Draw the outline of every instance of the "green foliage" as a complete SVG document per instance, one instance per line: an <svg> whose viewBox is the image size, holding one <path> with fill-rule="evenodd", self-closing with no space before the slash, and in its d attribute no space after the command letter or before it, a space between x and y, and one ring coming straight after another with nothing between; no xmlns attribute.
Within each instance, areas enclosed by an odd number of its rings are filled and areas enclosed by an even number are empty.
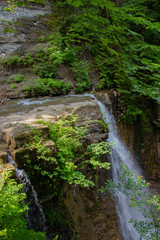
<svg viewBox="0 0 160 240"><path fill-rule="evenodd" d="M75 124L76 122L76 117L73 115L69 115L62 118L55 123L45 122L39 122L49 126L49 139L53 141L56 149L54 153L50 154L50 151L43 145L43 141L38 132L34 131L34 138L32 144L26 147L31 149L31 150L35 149L37 156L35 160L34 166L29 163L28 167L31 167L36 172L36 176L41 175L40 179L45 178L45 181L41 181L46 184L53 184L53 182L57 182L66 181L70 184L74 184L73 183L81 185L82 187L86 187L90 185L94 186L94 182L90 180L86 179L85 175L81 171L82 167L89 164L94 170L96 167L108 169L110 164L106 162L101 164L100 159L101 155L108 153L110 150L109 148L112 143L102 142L85 147L83 145L83 138L87 133L87 128L85 127L78 128ZM27 166L27 160L26 163Z"/></svg>
<svg viewBox="0 0 160 240"><path fill-rule="evenodd" d="M60 80L49 78L45 78L43 79L35 79L31 86L30 84L29 86L25 86L24 91L26 95L26 96L39 95L43 96L50 95L56 95L67 94L69 92L70 88L70 84L62 80Z"/></svg>
<svg viewBox="0 0 160 240"><path fill-rule="evenodd" d="M104 168L108 169L110 164L107 162L102 163L100 162L99 161L97 157L99 157L99 155L102 155L107 153L111 154L112 150L109 147L115 144L112 142L109 143L104 141L99 143L89 145L87 148L90 158L87 162L92 165L95 170L98 166L100 168Z"/></svg>
<svg viewBox="0 0 160 240"><path fill-rule="evenodd" d="M51 40L48 44L48 48L47 46L44 50L39 50L36 56L36 61L33 67L33 70L39 77L44 78L52 78L56 77L57 71L58 66L59 66L62 64L68 63L70 64L74 62L75 60L76 53L71 49L67 47L63 48L61 41L60 43L59 44L59 40L62 41L63 40L58 37L60 36L57 36L57 41L55 41ZM52 39L52 37L49 38ZM57 45L60 44L60 46Z"/></svg>
<svg viewBox="0 0 160 240"><path fill-rule="evenodd" d="M140 221L131 219L130 223L131 222L140 235L141 239L149 239L156 240L160 239L159 230L160 232L160 216L159 218L160 210L160 197L149 192L149 189L150 183L146 183L142 176L140 176L136 177L133 171L129 171L128 167L126 165L122 165L122 171L117 183L115 183L111 180L110 180L106 183L106 187L101 190L104 191L113 190L117 192L117 193L122 192L127 196L129 197L130 208L131 207L136 207L141 212L145 219Z"/></svg>
<svg viewBox="0 0 160 240"><path fill-rule="evenodd" d="M16 84L12 83L11 82L10 87L11 89L15 89L17 87Z"/></svg>
<svg viewBox="0 0 160 240"><path fill-rule="evenodd" d="M39 38L39 42L45 42L46 40L47 39L43 36Z"/></svg>
<svg viewBox="0 0 160 240"><path fill-rule="evenodd" d="M34 73L38 75L39 77L44 78L54 78L56 75L57 67L52 64L50 62L50 64L46 62L42 62L38 64L35 64L33 67L33 69Z"/></svg>
<svg viewBox="0 0 160 240"><path fill-rule="evenodd" d="M10 78L6 81L10 83L11 82L19 83L23 81L25 81L24 75L22 74L15 74L17 75L10 76Z"/></svg>
<svg viewBox="0 0 160 240"><path fill-rule="evenodd" d="M15 13L16 1L14 0L8 0L6 1L8 4L8 8L4 8L4 10L5 10L12 13L13 15Z"/></svg>
<svg viewBox="0 0 160 240"><path fill-rule="evenodd" d="M98 119L98 124L101 129L104 133L107 132L109 132L109 130L108 126L103 119L99 120Z"/></svg>
<svg viewBox="0 0 160 240"><path fill-rule="evenodd" d="M29 0L25 1L21 0L22 1L17 0L19 1L15 0L8 0L6 1L8 5L8 6L4 8L3 9L8 12L11 12L13 14L15 13L15 9L16 5L18 7L26 6L24 7L29 7L29 2L33 2L39 4L43 4L44 6L45 2L42 0Z"/></svg>
<svg viewBox="0 0 160 240"><path fill-rule="evenodd" d="M79 93L83 92L88 89L89 89L90 85L90 79L89 81L88 71L89 67L87 62L85 61L79 61L76 57L76 50L72 49L71 49L70 45L67 44L67 42L66 38L63 38L60 34L56 34L56 41L52 40L52 36L50 37L50 41L47 48L44 50L40 50L37 55L37 59L38 65L37 62L34 66L34 72L39 75L39 76L44 78L51 77L55 77L56 75L58 66L64 64L68 64L70 65L76 79L77 84L76 85L75 92Z"/></svg>
<svg viewBox="0 0 160 240"><path fill-rule="evenodd" d="M22 64L25 66L29 66L33 64L34 63L34 59L31 54L32 53L29 53L27 54L21 58Z"/></svg>
<svg viewBox="0 0 160 240"><path fill-rule="evenodd" d="M90 88L91 84L90 82L88 73L89 67L88 63L85 61L77 61L72 64L72 70L74 74L75 78L76 76L76 81L77 83L75 89L74 89L76 93L81 93Z"/></svg>
<svg viewBox="0 0 160 240"><path fill-rule="evenodd" d="M14 28L10 27L4 27L3 32L4 34L8 33L12 33L17 32Z"/></svg>
<svg viewBox="0 0 160 240"><path fill-rule="evenodd" d="M3 60L1 60L1 63L7 67L8 67L12 68L18 66L16 67L21 66L26 66L30 65L34 63L34 59L33 59L31 54L29 53L24 56L23 57L17 56L16 55L7 57Z"/></svg>
<svg viewBox="0 0 160 240"><path fill-rule="evenodd" d="M5 66L10 67L17 66L20 62L21 64L21 58L19 58L19 57L15 55L16 56L11 56L6 58L3 60L1 60L1 63L7 65Z"/></svg>
<svg viewBox="0 0 160 240"><path fill-rule="evenodd" d="M80 93L91 88L90 80L88 75L89 71L88 61L91 66L99 75L99 82L95 90L110 89L114 89L121 92L121 100L125 110L121 119L129 121L132 123L138 119L148 119L152 114L152 112L146 114L147 105L144 103L149 101L153 103L160 102L159 80L160 78L160 35L159 0L130 0L124 1L118 7L115 1L91 0L87 1L81 0L72 0L60 1L58 0L54 2L54 7L53 11L56 16L56 22L57 26L55 31L48 39L48 46L35 55L35 59L28 59L30 65L34 63L34 72L41 78L57 78L57 68L63 64L67 64L72 69L76 83L75 92ZM25 63L24 59L17 59L16 57L4 63L8 66L19 66ZM22 5L23 1L18 1L18 5Z"/></svg>
<svg viewBox="0 0 160 240"><path fill-rule="evenodd" d="M32 230L28 230L27 224L27 220L24 217L28 208L24 201L26 197L22 189L24 187L20 184L17 184L16 181L10 178L11 173L6 171L4 176L1 176L0 181L0 209L1 207L0 214L0 239L3 240L12 240L16 239L18 240L22 239L29 240L40 240L44 239L45 240L46 238L44 233L40 233L35 232Z"/></svg>
<svg viewBox="0 0 160 240"><path fill-rule="evenodd" d="M78 9L76 13L65 16L62 28L65 35L68 39L68 42L74 46L74 49L79 48L79 54L83 55L87 50L94 60L93 68L96 68L99 73L100 82L97 86L97 91L105 88L110 89L115 89L121 92L123 96L122 101L127 111L123 116L123 118L133 122L138 118L144 119L144 116L146 107L140 103L144 100L152 102L160 102L159 96L160 94L159 88L160 68L160 60L159 44L160 40L159 7L159 1L138 0L130 1L124 1L118 8L113 1L96 1L92 0L88 1L78 0L67 0L67 3Z"/></svg>

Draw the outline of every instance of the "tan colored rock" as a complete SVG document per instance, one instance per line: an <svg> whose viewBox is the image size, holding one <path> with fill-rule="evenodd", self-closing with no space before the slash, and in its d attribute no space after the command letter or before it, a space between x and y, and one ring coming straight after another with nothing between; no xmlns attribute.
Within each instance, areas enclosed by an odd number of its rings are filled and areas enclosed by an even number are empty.
<svg viewBox="0 0 160 240"><path fill-rule="evenodd" d="M45 140L47 141L43 141L42 143L49 151L47 154L48 157L50 157L54 155L55 155L56 151L55 143L51 140Z"/></svg>
<svg viewBox="0 0 160 240"><path fill-rule="evenodd" d="M111 99L110 98L107 92L106 94L105 92L104 96L106 105L112 105Z"/></svg>
<svg viewBox="0 0 160 240"><path fill-rule="evenodd" d="M1 129L1 136L3 139L7 144L9 146L13 149L15 149L21 147L26 143L30 142L33 135L32 129L35 129L41 133L42 139L44 139L48 137L49 129L48 127L42 124L33 124L28 125L20 123L16 123L18 124L14 124L11 126L6 126L6 128Z"/></svg>

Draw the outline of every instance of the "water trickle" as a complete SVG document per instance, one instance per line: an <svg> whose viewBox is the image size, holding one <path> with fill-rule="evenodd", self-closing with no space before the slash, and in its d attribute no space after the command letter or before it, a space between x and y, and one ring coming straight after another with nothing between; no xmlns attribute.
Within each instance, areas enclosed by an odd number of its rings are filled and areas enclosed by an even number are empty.
<svg viewBox="0 0 160 240"><path fill-rule="evenodd" d="M121 171L120 163L121 164L122 163L127 165L129 169L129 170L133 170L136 175L141 175L141 171L139 166L136 161L136 159L132 157L129 151L123 143L118 135L117 131L116 122L112 113L110 113L104 104L98 100L97 99L94 95L86 94L90 96L95 99L103 115L103 118L106 123L109 123L108 128L109 126L109 133L108 140L106 140L110 142L112 141L116 144L112 150L112 155L111 153L110 157L112 172L113 180L115 183L120 175ZM142 220L143 218L141 214L142 213L139 213L137 209L129 207L129 202L128 197L127 197L122 193L118 194L115 194L114 196L116 208L119 219L120 229L122 236L124 240L139 240L140 238L139 234L138 233L129 222L132 219Z"/></svg>
<svg viewBox="0 0 160 240"><path fill-rule="evenodd" d="M15 163L9 153L8 155L8 161L15 167L16 175L20 182L21 183L24 185L24 191L25 191L27 195L27 199L29 204L29 209L26 217L28 221L28 226L30 229L34 229L36 231L46 231L46 221L45 216L43 212L42 207L39 202L37 194L28 177L26 172L24 170L16 168L16 167Z"/></svg>

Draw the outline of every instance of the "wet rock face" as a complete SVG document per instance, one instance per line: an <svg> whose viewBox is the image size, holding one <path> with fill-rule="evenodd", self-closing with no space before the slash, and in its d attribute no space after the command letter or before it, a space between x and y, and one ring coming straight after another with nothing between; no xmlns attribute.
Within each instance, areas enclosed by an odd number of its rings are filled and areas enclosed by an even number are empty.
<svg viewBox="0 0 160 240"><path fill-rule="evenodd" d="M160 128L153 126L151 132L149 133L145 133L142 137L143 144L140 149L141 161L143 167L148 179L152 181L159 181L160 183Z"/></svg>
<svg viewBox="0 0 160 240"><path fill-rule="evenodd" d="M10 170L11 172L11 177L15 178L16 177L15 173L15 169L12 164L8 163L8 151L7 153L8 148L7 144L0 138L0 178L3 177L3 172L6 170Z"/></svg>
<svg viewBox="0 0 160 240"><path fill-rule="evenodd" d="M0 0L0 20L2 20L0 30L0 57L2 61L7 57L12 55L12 56L16 55L20 57L28 53L34 54L36 52L41 48L42 49L46 47L46 43L44 41L43 43L39 41L40 37L45 37L51 33L51 27L49 26L51 9L50 4L46 1L45 5L38 4L34 4L30 2L30 8L22 7L15 7L15 13L11 14L11 13L4 10L3 11L3 7L8 7L6 0ZM3 102L2 98L3 99L9 98L13 99L17 98L24 97L23 88L23 84L22 84L13 90L7 82L10 76L14 76L14 75L23 73L25 77L27 77L31 82L35 78L33 72L29 66L25 68L20 66L16 66L11 68L9 68L0 63L0 106ZM3 33L5 27L14 29L13 33ZM15 25L11 25L6 23L8 20L10 23L17 22L20 24Z"/></svg>
<svg viewBox="0 0 160 240"><path fill-rule="evenodd" d="M0 10L1 20L3 20L0 31L0 57L4 57L10 54L17 52L17 50L23 48L23 43L28 43L33 46L37 41L37 37L42 36L43 32L45 34L46 31L49 31L47 27L46 21L49 20L44 16L48 14L49 14L51 10L50 6L46 1L46 5L34 4L30 3L30 7L29 8L23 7L17 7L16 6L15 11L12 15L11 13L4 10L3 7L7 7L8 6L6 1L2 0L0 3ZM20 22L21 25L13 25L13 27L16 31L17 32L9 33L4 33L3 31L5 27L10 27L8 24L7 26L5 21L10 21L11 23L16 22ZM43 18L41 17L39 16L43 16Z"/></svg>
<svg viewBox="0 0 160 240"><path fill-rule="evenodd" d="M18 101L13 100L9 108L9 102L4 104L2 107L2 111L4 115L0 117L0 136L5 140L16 163L18 168L25 168L24 159L24 154L29 154L30 158L34 161L35 153L23 148L24 144L29 142L32 138L32 128L38 128L42 133L43 144L50 150L50 154L55 154L56 150L53 141L47 140L48 136L48 128L40 124L34 123L38 120L42 120L50 121L54 123L56 118L69 114L73 111L78 115L77 126L80 127L85 125L85 121L89 118L88 129L88 133L84 141L85 146L91 143L98 142L107 138L108 132L103 130L97 122L101 120L102 116L95 101L89 97L77 96L69 96L71 97L48 98L44 98L39 101L38 100L22 100L19 102L24 104L20 105L19 112L17 112ZM96 184L96 187L87 189L82 189L76 186L65 184L63 188L63 199L59 196L58 202L63 201L65 206L70 214L69 218L66 212L65 218L70 220L73 223L68 226L74 228L79 236L79 239L91 240L104 240L109 239L116 240L120 240L115 208L112 200L109 195L101 195L98 190L104 183L107 177L107 172L97 171L95 176L95 172L87 167L88 168L82 170L87 174L87 177L94 180ZM45 189L38 185L39 184L35 181L32 183L38 193L40 201L43 205L45 210L49 212L55 205L54 199L55 195L54 190L54 186L51 188ZM69 234L71 236L64 238L69 240L73 234Z"/></svg>
<svg viewBox="0 0 160 240"><path fill-rule="evenodd" d="M138 160L144 171L144 176L150 181L160 181L160 171L159 173L160 165L160 129L154 122L154 118L150 126L147 131L144 131L143 128L139 122L133 125L121 123L118 123L118 131L123 140L123 141L129 148L131 152ZM156 123L157 123L158 119L157 118Z"/></svg>
<svg viewBox="0 0 160 240"><path fill-rule="evenodd" d="M160 166L160 130L159 126L160 120L160 108L157 103L157 105L153 107L155 108L155 114L151 120L151 126L145 132L142 128L140 121L132 125L128 123L118 122L118 129L117 129L122 140L129 149L132 155L136 157L141 165L144 172L145 177L150 181L160 181L160 170L159 172ZM107 93L98 94L99 97L107 106L112 107L114 114L117 119L123 112L123 108L120 102L120 94L114 91L111 91ZM145 128L148 126L142 126ZM108 99L109 96L109 101Z"/></svg>
<svg viewBox="0 0 160 240"><path fill-rule="evenodd" d="M115 240L119 240L121 239L118 229L116 214L115 208L110 196L108 195L101 195L98 190L102 185L98 181L95 188L83 189L76 186L66 186L64 196L64 203L68 208L72 218L74 222L74 227L77 232L79 239L84 240L111 240L109 239ZM97 173L97 177L100 177L101 173ZM105 181L105 178L103 178L103 181Z"/></svg>

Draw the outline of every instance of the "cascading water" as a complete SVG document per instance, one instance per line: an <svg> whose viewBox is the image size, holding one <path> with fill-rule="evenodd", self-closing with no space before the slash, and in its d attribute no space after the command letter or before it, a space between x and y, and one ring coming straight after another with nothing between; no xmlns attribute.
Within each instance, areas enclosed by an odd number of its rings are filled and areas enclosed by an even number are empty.
<svg viewBox="0 0 160 240"><path fill-rule="evenodd" d="M19 105L20 115L18 112L18 119L24 112L24 117L20 120L24 120L26 117L26 112L28 118L28 112L31 112L35 105L38 112L41 111L41 115L46 115L46 106L52 106L51 110L57 113L59 108L61 112L61 110L69 105L73 107L77 107L79 102L79 97L89 96L95 99L101 110L103 114L104 119L105 123L110 122L109 127L109 136L108 141L113 141L116 145L115 144L111 157L110 155L112 166L112 173L114 181L116 182L121 173L120 163L127 164L130 170L134 170L136 175L142 175L138 165L135 160L131 155L120 139L117 133L116 127L116 123L113 116L107 109L104 104L97 100L95 96L88 94L76 96L65 97L61 98L52 98L45 99L40 99L22 100L14 102L10 102L14 105L7 105L6 104L2 110L4 116L1 121L2 123L6 123L6 118L8 122L15 121L16 115L14 116L14 112L17 108L17 103L21 105ZM126 196L121 193L118 195L114 195L115 203L117 211L119 217L120 227L121 232L124 240L139 240L140 238L136 230L133 228L131 223L129 223L129 220L132 219L142 220L142 218L136 209L129 208L128 199ZM29 218L31 217L35 218L38 221L32 223L30 219L29 220L29 226L35 229L34 226L41 224L37 229L44 230L45 228L45 219L40 205L38 202L37 195L34 190L24 171L16 169L17 175L22 183L25 183L25 187L28 188L29 183L31 186L29 191L28 189L29 194L30 202L38 203L37 208L32 206L29 214ZM40 217L36 215L37 210L33 212L32 209L41 209L39 212ZM77 194L76 191L76 185L73 194ZM8 116L8 106L9 106L9 111L10 115ZM87 104L89 103L90 99L87 99ZM13 165L13 161L11 158L8 160L12 161ZM85 98L84 104L86 104L86 100ZM14 118L12 120L12 113ZM45 108L45 112L42 111ZM31 199L33 195L33 201Z"/></svg>
<svg viewBox="0 0 160 240"><path fill-rule="evenodd" d="M115 183L120 175L121 171L120 163L121 164L122 163L127 165L129 169L129 170L133 170L136 175L141 175L141 171L136 161L131 155L129 151L122 142L119 137L117 131L116 126L116 122L113 115L109 112L104 104L98 100L97 99L94 95L86 94L90 96L96 100L98 104L103 115L103 118L106 123L110 122L109 123L108 128L109 126L109 133L108 140L106 140L110 142L112 141L116 144L112 150L112 154L110 156L112 172L113 180ZM137 209L133 209L129 207L129 202L128 197L126 197L123 193L119 193L114 195L115 203L117 212L119 219L120 229L122 236L124 240L139 240L140 238L139 234L138 233L129 222L132 219L142 220L143 218L141 214L142 213L139 213Z"/></svg>
<svg viewBox="0 0 160 240"><path fill-rule="evenodd" d="M15 167L16 175L20 182L21 183L24 185L24 191L25 191L27 195L27 199L29 203L29 209L26 217L28 221L28 226L29 228L33 228L36 231L46 231L46 221L45 216L43 212L42 207L39 202L38 199L37 194L28 177L25 171L21 169L17 169L15 163L9 153L8 155L8 161Z"/></svg>

